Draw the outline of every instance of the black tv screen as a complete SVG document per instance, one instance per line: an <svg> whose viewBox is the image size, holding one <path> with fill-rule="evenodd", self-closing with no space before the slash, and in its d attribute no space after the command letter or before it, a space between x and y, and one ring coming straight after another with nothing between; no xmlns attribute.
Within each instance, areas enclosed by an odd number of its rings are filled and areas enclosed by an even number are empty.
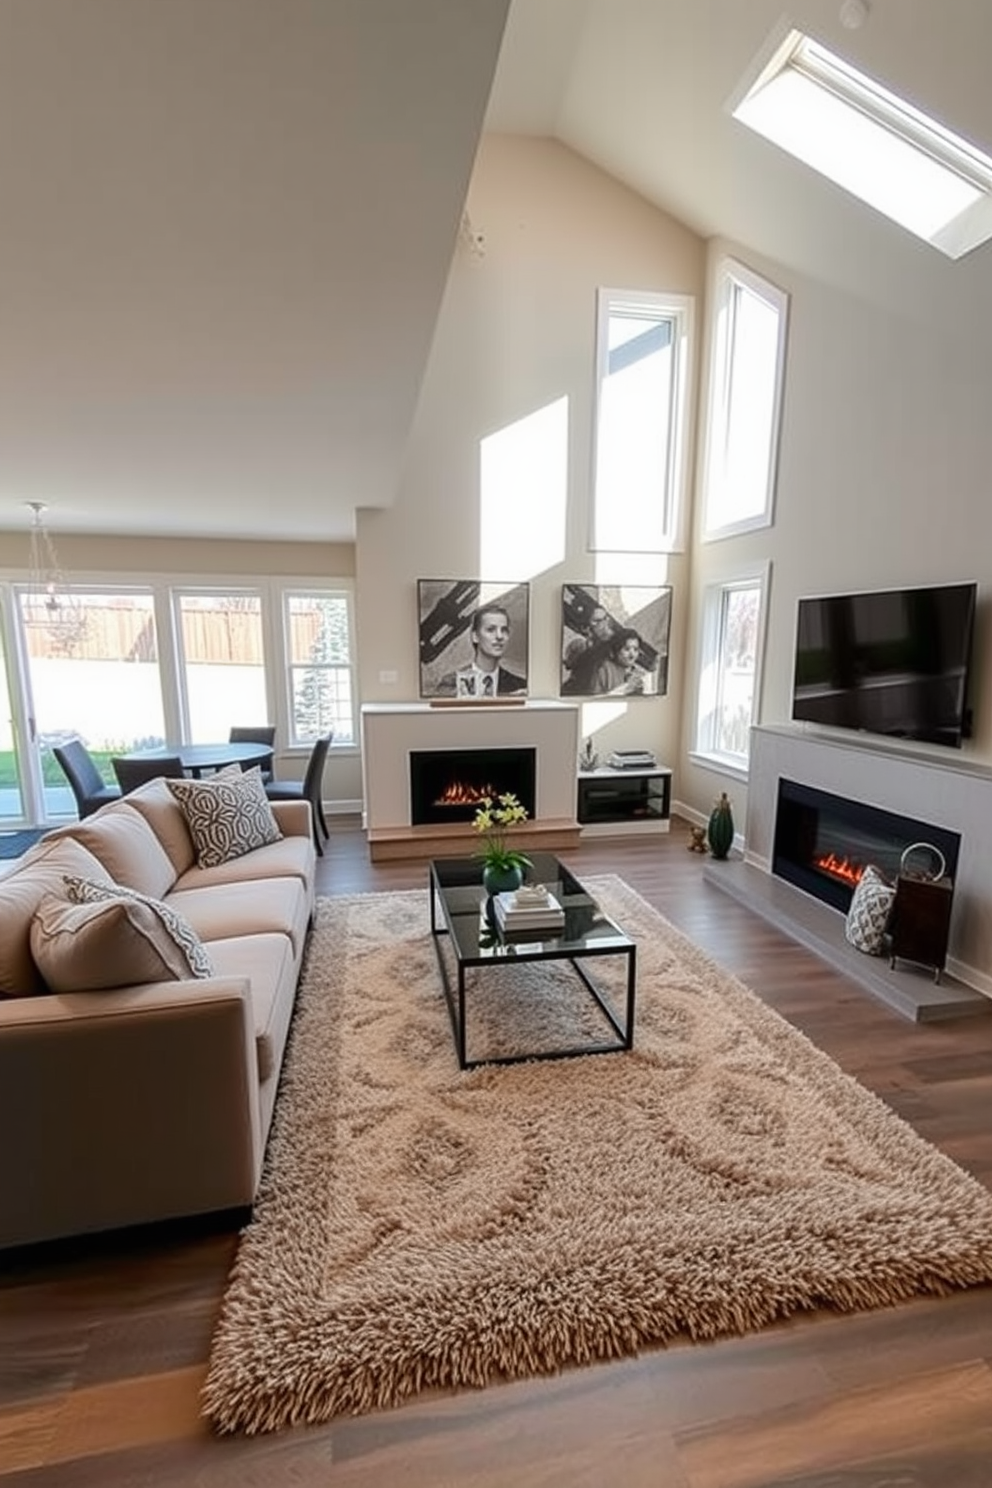
<svg viewBox="0 0 992 1488"><path fill-rule="evenodd" d="M957 747L969 732L968 686L977 586L971 583L805 598L799 599L792 718L838 728L860 730L885 736Z"/></svg>

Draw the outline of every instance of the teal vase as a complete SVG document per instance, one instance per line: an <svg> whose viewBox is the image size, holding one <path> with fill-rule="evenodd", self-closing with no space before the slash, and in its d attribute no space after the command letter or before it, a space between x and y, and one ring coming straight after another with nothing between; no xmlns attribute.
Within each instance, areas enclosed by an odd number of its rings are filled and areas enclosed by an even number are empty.
<svg viewBox="0 0 992 1488"><path fill-rule="evenodd" d="M523 870L517 865L504 868L487 865L483 871L483 885L487 894L492 895L502 892L514 891L521 886L523 879Z"/></svg>
<svg viewBox="0 0 992 1488"><path fill-rule="evenodd" d="M708 826L708 840L712 856L717 859L726 859L732 846L734 835L734 825L730 801L725 792L721 794L720 798L710 815Z"/></svg>

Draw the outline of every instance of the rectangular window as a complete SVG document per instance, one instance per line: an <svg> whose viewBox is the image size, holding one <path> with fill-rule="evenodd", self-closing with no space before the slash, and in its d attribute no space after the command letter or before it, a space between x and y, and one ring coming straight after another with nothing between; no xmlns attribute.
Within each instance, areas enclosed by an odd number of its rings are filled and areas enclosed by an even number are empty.
<svg viewBox="0 0 992 1488"><path fill-rule="evenodd" d="M353 744L355 739L353 666L351 656L351 625L349 596L345 593L287 592L285 596L285 622L289 692L290 745L304 745L332 729L334 745Z"/></svg>
<svg viewBox="0 0 992 1488"><path fill-rule="evenodd" d="M181 647L180 663L187 739L191 744L227 740L231 724L249 725L269 723L264 654L261 597L257 592L178 592L174 594Z"/></svg>
<svg viewBox="0 0 992 1488"><path fill-rule="evenodd" d="M992 157L802 32L790 29L746 91L729 105L736 119L955 260L992 237Z"/></svg>
<svg viewBox="0 0 992 1488"><path fill-rule="evenodd" d="M18 606L35 739L40 750L45 814L50 818L75 814L75 802L60 767L50 748L78 734L89 749L106 784L116 783L109 758L130 749L161 744L165 737L163 695L154 612L154 597L150 590L121 591L108 587L99 591L73 587L61 591L57 605L39 592L16 586Z"/></svg>
<svg viewBox="0 0 992 1488"><path fill-rule="evenodd" d="M602 289L598 297L594 486L590 545L594 551L635 552L668 552L682 545L692 299L680 296Z"/></svg>
<svg viewBox="0 0 992 1488"><path fill-rule="evenodd" d="M756 720L768 576L767 566L760 572L708 587L704 597L703 629L696 737L696 753L745 773L748 767L750 727Z"/></svg>
<svg viewBox="0 0 992 1488"><path fill-rule="evenodd" d="M703 539L725 536L772 524L787 325L788 296L734 260L725 260L717 269L707 420L708 435L704 487Z"/></svg>

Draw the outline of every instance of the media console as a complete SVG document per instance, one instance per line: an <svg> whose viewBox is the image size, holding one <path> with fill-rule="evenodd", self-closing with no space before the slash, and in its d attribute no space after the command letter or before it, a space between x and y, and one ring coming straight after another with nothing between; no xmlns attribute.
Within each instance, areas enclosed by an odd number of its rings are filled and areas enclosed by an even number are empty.
<svg viewBox="0 0 992 1488"><path fill-rule="evenodd" d="M616 835L628 832L667 832L669 828L672 771L669 767L656 766L651 768L620 769L608 768L579 772L577 788L577 818L583 835Z"/></svg>

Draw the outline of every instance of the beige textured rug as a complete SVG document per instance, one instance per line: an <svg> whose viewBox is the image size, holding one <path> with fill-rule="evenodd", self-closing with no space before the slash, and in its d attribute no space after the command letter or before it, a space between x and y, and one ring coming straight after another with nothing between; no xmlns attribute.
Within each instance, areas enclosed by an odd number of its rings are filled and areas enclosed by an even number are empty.
<svg viewBox="0 0 992 1488"><path fill-rule="evenodd" d="M311 941L260 1197L239 1249L213 1346L203 1408L219 1430L257 1432L395 1404L426 1388L475 1386L635 1352L643 1346L750 1331L805 1308L861 1309L992 1279L992 1197L686 939L617 877L588 881L600 901L638 940L638 1001L634 1052L459 1071L430 938L426 890L322 900ZM489 975L471 1001L469 1053L499 1052L510 1032L530 1048L577 1031L602 1037L590 1000L571 971L528 964Z"/></svg>

